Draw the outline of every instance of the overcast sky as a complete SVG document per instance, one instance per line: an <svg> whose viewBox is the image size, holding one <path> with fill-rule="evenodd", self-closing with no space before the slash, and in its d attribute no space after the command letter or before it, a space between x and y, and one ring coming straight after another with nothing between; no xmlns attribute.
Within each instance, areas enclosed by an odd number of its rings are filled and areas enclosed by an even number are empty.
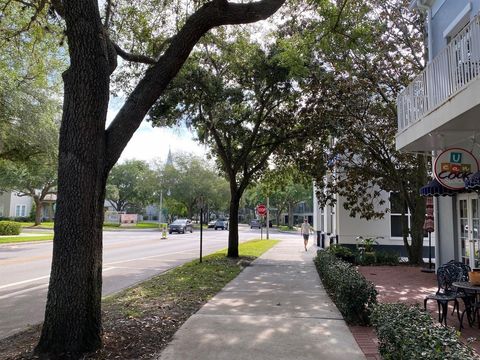
<svg viewBox="0 0 480 360"><path fill-rule="evenodd" d="M152 128L151 123L143 121L140 127L135 133L127 146L121 155L120 162L130 159L136 159L150 161L158 158L165 162L170 147L172 152L182 152L193 153L200 156L204 156L206 152L206 148L193 140L193 135L187 128ZM107 118L107 125L111 122L123 104L123 100L119 98L111 98Z"/></svg>

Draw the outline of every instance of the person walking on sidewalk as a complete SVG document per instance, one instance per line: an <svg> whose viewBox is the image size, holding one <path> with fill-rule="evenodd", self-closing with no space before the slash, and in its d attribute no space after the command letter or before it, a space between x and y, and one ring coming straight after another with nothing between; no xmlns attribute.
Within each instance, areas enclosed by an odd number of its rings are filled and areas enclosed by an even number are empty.
<svg viewBox="0 0 480 360"><path fill-rule="evenodd" d="M301 226L301 233L303 237L304 241L305 252L306 250L307 252L307 246L309 238L309 235L312 230L310 224L309 224L307 219L305 217L304 222Z"/></svg>

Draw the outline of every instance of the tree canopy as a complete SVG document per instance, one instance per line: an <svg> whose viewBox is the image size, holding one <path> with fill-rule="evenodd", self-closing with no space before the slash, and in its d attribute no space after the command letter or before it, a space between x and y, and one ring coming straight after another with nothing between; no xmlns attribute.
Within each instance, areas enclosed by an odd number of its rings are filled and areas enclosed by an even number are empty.
<svg viewBox="0 0 480 360"><path fill-rule="evenodd" d="M324 177L322 173L311 171L320 188L327 188L327 192L319 191L318 195L322 203L335 201L335 194L341 195L344 200L341 206L350 211L351 216L359 216L368 219L383 217L388 210L384 200L391 191L397 193L412 215L410 228L404 226L404 243L411 262L422 262L424 201L419 195L419 188L427 182L427 164L425 156L402 153L395 150L395 135L397 127L396 97L423 66L423 22L421 17L408 11L408 1L387 1L372 0L343 2L339 4L322 3L317 10L325 16L317 22L312 22L300 41L308 43L299 49L307 48L316 54L310 64L311 76L309 82L305 82L303 88L308 98L304 111L307 116L321 118L323 130L332 137L330 149L321 149L325 155L330 169L329 176ZM406 241L410 235L413 241Z"/></svg>
<svg viewBox="0 0 480 360"><path fill-rule="evenodd" d="M302 95L294 83L297 76L296 69L288 67L281 61L282 47L274 43L265 49L259 44L251 41L244 35L239 34L230 40L226 34L218 34L205 40L200 48L195 52L180 74L150 112L151 120L157 125L170 124L185 120L196 129L199 141L209 145L213 156L230 185L230 219L228 256L238 257L238 211L240 198L249 184L260 176L274 153L291 142L308 137L308 127L298 123L298 103Z"/></svg>

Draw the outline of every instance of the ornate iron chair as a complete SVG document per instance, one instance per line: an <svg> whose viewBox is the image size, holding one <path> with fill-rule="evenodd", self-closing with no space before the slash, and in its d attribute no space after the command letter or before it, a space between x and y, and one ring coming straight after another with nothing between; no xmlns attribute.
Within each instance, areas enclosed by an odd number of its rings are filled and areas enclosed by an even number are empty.
<svg viewBox="0 0 480 360"><path fill-rule="evenodd" d="M439 318L439 322L447 326L448 303L453 301L454 305L452 316L456 309L459 322L460 320L459 305L458 298L465 298L466 294L457 290L452 284L457 281L468 281L468 272L471 268L467 265L453 260L437 268L437 277L438 289L436 293L428 296L424 299L424 308L426 311L427 300L436 300L437 302Z"/></svg>

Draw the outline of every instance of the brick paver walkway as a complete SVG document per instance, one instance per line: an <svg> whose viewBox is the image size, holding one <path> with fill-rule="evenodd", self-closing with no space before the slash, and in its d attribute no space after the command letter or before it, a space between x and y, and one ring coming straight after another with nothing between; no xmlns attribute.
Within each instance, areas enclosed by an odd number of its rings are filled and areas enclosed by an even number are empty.
<svg viewBox="0 0 480 360"><path fill-rule="evenodd" d="M379 293L377 298L379 302L387 303L396 302L402 302L410 304L420 304L423 308L423 300L429 294L434 293L437 289L435 273L425 273L421 272L419 267L405 266L362 266L358 269L366 278L374 283ZM377 340L373 328L355 326L351 326L350 329L361 349L362 349L368 360L377 360L381 358L377 350ZM464 328L461 333L462 339L474 338L478 339L471 346L480 354L480 330L476 327L470 328L465 318L464 321ZM459 322L456 313L451 315L452 306L448 315L447 324L454 327L458 330L459 326ZM437 319L437 307L435 301L428 301L428 308L434 319ZM460 309L462 310L462 302L460 302Z"/></svg>

